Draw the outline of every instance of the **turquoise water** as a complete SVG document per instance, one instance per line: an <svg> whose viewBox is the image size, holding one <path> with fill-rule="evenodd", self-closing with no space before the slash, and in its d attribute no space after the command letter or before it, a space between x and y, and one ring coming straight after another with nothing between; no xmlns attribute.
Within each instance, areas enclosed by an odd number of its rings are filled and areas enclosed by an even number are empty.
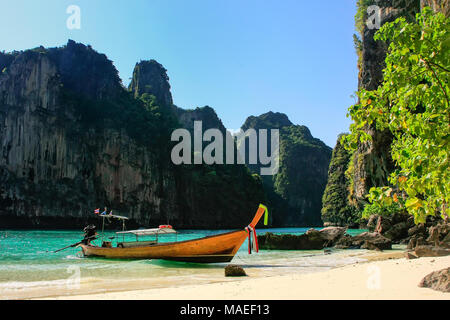
<svg viewBox="0 0 450 320"><path fill-rule="evenodd" d="M6 299L40 297L46 296L136 289L156 287L162 287L203 282L229 281L223 277L223 269L226 264L216 264L210 265L173 262L158 260L132 260L128 261L86 258L81 257L80 248L71 248L57 253L53 251L81 240L84 234L79 231L14 231L0 231L0 298ZM323 251L262 251L248 255L245 242L231 263L242 265L254 276L267 276L290 272L311 272L355 262L355 258L342 251L335 251L330 255L324 255ZM196 230L179 230L178 240L188 240L225 232L226 230L202 231ZM257 229L258 234L267 232L297 234L303 234L309 228L288 228L284 229ZM160 236L160 242L176 240L174 235ZM80 279L76 286L66 284L74 279ZM350 230L350 234L357 234L365 230ZM106 237L114 236L114 232L105 232Z"/></svg>

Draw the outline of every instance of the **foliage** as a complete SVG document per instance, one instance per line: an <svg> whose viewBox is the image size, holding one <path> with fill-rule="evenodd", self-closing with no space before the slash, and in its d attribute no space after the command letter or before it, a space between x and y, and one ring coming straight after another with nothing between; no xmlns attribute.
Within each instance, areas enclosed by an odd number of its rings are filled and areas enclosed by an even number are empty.
<svg viewBox="0 0 450 320"><path fill-rule="evenodd" d="M269 112L258 116L251 116L247 118L241 129L245 131L251 128L256 130L263 129L279 129L280 138L279 155L279 170L277 174L272 176L262 176L261 178L267 199L267 205L271 208L271 215L273 219L273 224L277 226L317 226L322 225L320 213L323 191L326 184L327 170L331 156L331 149L320 140L313 137L310 131L306 126L294 125L285 114ZM247 165L252 172L260 173L261 164L251 165ZM267 138L270 139L270 130Z"/></svg>
<svg viewBox="0 0 450 320"><path fill-rule="evenodd" d="M277 112L275 113L270 111L270 112L263 114L259 116L252 116L248 117L242 127L242 130L246 130L252 128L256 130L261 129L274 129L278 128L279 129L293 125L293 124L285 114Z"/></svg>
<svg viewBox="0 0 450 320"><path fill-rule="evenodd" d="M354 46L358 56L359 56L360 58L363 47L362 41L358 35L354 34L353 33L353 38Z"/></svg>
<svg viewBox="0 0 450 320"><path fill-rule="evenodd" d="M374 1L372 0L357 0L357 10L355 16L355 25L356 29L359 33L361 35L363 34L364 24L365 26L365 21L367 21L367 9L370 5L374 3Z"/></svg>
<svg viewBox="0 0 450 320"><path fill-rule="evenodd" d="M290 125L280 129L280 147L279 172L272 179L273 192L277 195L271 195L279 208L279 216L294 220L293 225L298 224L300 220L304 225L314 226L321 225L321 216L322 198L327 179L327 170L331 157L331 149L327 146L319 139L314 138L307 127L296 125ZM300 214L306 210L306 214ZM281 214L282 210L286 213Z"/></svg>
<svg viewBox="0 0 450 320"><path fill-rule="evenodd" d="M325 222L331 222L332 224L344 226L357 224L359 221L359 216L356 208L350 205L348 201L349 193L349 186L350 182L346 174L347 169L350 163L351 155L341 144L345 137L345 134L340 134L337 143L333 151L328 173L328 181L322 199L322 220Z"/></svg>
<svg viewBox="0 0 450 320"><path fill-rule="evenodd" d="M167 141L170 141L170 133L177 124L173 116L169 111L154 105L153 100L147 96L135 100L130 93L125 91L120 93L113 99L92 99L82 95L77 94L67 89L63 89L61 98L64 104L72 106L80 116L81 124L87 128L97 127L106 128L123 129L134 139L145 145L167 145Z"/></svg>
<svg viewBox="0 0 450 320"><path fill-rule="evenodd" d="M404 198L407 211L415 217L416 223L424 222L427 215L434 215L438 212L445 216L450 194L449 153L450 134L449 129L449 112L450 32L449 19L440 13L433 13L429 8L425 8L422 13L417 15L416 23L408 23L405 18L398 18L395 22L387 23L376 33L375 40L389 42L389 50L384 71L384 80L377 90L369 91L362 89L358 92L359 102L349 109L349 114L354 122L351 126L351 134L345 139L349 149L355 150L359 142L369 141L372 137L364 130L370 126L375 126L378 131L387 129L395 136L391 148L392 157L398 167L389 178L391 185L384 188L371 188L369 199L385 207Z"/></svg>
<svg viewBox="0 0 450 320"><path fill-rule="evenodd" d="M371 215L387 216L391 216L400 213L404 212L404 206L397 202L392 202L388 205L380 205L380 203L376 202L374 202L374 203L366 205L362 213L362 218L368 219Z"/></svg>
<svg viewBox="0 0 450 320"><path fill-rule="evenodd" d="M388 0L357 0L357 8L355 16L355 27L359 34L362 35L365 27L365 24L368 18L367 10L369 6L374 5L381 7L386 7L395 8L397 12L396 14L405 17L409 22L414 21L415 14L420 10L420 0L394 0L396 1Z"/></svg>
<svg viewBox="0 0 450 320"><path fill-rule="evenodd" d="M2 73L6 73L8 68L18 54L17 52L8 53L0 52L0 70L2 70L1 74Z"/></svg>

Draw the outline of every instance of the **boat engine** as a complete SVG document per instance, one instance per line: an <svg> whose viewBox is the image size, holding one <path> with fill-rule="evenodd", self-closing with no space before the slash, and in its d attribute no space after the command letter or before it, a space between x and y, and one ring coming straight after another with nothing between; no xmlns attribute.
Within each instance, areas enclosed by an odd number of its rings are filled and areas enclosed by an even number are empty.
<svg viewBox="0 0 450 320"><path fill-rule="evenodd" d="M84 238L82 241L82 243L87 245L91 241L96 239L97 231L96 226L94 225L89 225L85 227L83 231L84 231Z"/></svg>

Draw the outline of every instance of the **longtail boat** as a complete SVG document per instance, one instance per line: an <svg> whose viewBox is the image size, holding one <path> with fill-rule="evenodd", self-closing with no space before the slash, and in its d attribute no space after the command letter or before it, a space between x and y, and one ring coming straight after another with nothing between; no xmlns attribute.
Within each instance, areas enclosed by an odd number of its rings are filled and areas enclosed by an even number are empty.
<svg viewBox="0 0 450 320"><path fill-rule="evenodd" d="M114 238L130 234L136 236L136 241L131 242L117 241L116 247L113 247L111 241L102 241L102 246L97 246L92 244L92 239L95 239L91 229L85 230L85 240L77 244L82 250L85 257L98 257L114 259L160 259L187 262L206 263L211 263L230 262L247 238L249 239L249 253L254 249L258 251L256 232L255 227L265 212L266 213L264 221L266 225L268 212L264 205L260 205L251 223L244 229L206 237L191 240L170 242L158 242L158 236L165 234L178 233L169 225L153 229L137 230L117 232ZM152 234L157 238L152 241L139 241L139 236L147 236ZM112 216L124 220L128 218L117 216Z"/></svg>

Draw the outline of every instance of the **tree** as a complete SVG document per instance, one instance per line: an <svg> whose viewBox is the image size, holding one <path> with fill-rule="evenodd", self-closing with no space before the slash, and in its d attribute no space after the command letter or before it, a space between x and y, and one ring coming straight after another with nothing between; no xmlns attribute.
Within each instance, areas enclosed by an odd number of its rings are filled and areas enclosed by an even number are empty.
<svg viewBox="0 0 450 320"><path fill-rule="evenodd" d="M399 18L393 22L385 24L375 35L375 40L388 42L389 46L383 83L374 92L362 89L358 92L359 102L349 109L349 114L354 122L351 126L351 133L346 139L347 148L354 150L360 142L371 139L364 129L375 125L378 130L388 129L392 132L394 139L390 149L397 168L389 178L389 186L371 189L368 199L379 207L389 207L393 202L403 204L404 208L415 217L416 223L424 223L426 216L440 214L447 219L450 188L450 168L449 164L450 134L449 84L450 62L450 20L440 13L433 13L431 9L425 8L416 18L416 22L408 23L405 18Z"/></svg>

